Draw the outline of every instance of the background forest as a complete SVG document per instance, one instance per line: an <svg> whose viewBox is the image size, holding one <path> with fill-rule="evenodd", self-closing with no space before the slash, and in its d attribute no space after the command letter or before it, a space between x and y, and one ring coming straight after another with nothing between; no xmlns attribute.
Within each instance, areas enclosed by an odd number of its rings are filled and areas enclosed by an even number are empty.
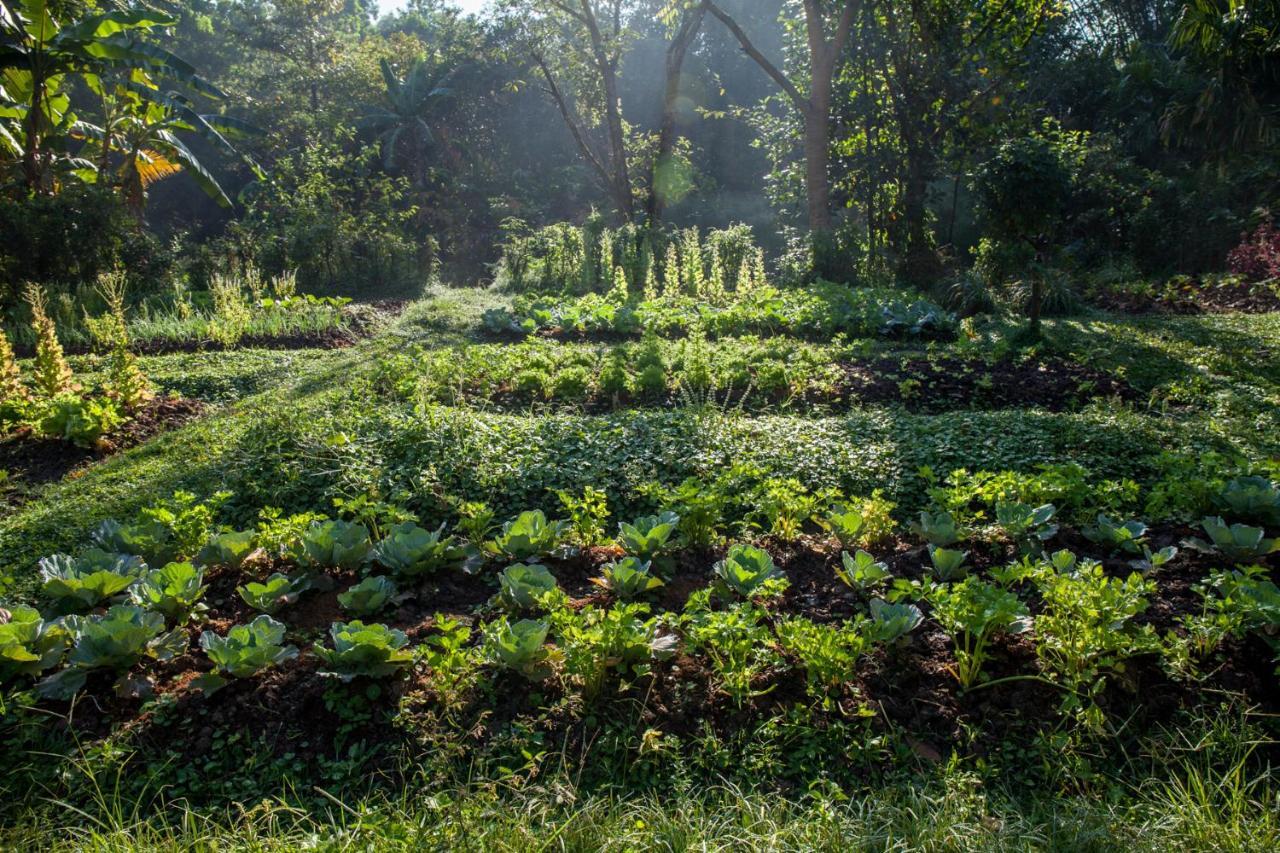
<svg viewBox="0 0 1280 853"><path fill-rule="evenodd" d="M1276 274L1271 211L1280 193L1275 164L1280 136L1280 4L1266 0L977 0L970 2L717 0L502 0L469 15L444 0L413 0L389 15L356 0L186 0L135 5L104 0L1 0L0 19L0 305L16 310L23 281L68 293L118 265L127 269L133 298L181 287L201 292L216 271L252 264L268 276L295 270L302 290L365 297L402 291L438 275L458 283L486 280L504 235L591 215L657 227L748 223L786 277L926 285L975 310L1034 263L1046 282L1050 307L1152 285L1136 283L1231 269L1257 279Z"/></svg>

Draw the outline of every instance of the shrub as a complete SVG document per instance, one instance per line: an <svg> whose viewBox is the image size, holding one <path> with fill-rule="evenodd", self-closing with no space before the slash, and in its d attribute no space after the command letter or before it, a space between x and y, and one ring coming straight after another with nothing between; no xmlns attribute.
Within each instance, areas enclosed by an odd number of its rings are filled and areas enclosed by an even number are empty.
<svg viewBox="0 0 1280 853"><path fill-rule="evenodd" d="M1240 243L1229 252L1227 259L1228 268L1232 273L1242 276L1251 282L1280 278L1280 231L1270 222L1259 225L1253 233L1242 235Z"/></svg>

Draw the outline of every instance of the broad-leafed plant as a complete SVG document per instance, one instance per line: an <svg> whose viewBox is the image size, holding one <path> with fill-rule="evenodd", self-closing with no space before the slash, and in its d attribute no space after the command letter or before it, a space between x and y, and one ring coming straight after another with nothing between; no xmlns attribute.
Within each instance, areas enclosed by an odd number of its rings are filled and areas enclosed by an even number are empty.
<svg viewBox="0 0 1280 853"><path fill-rule="evenodd" d="M238 593L249 606L266 614L273 614L285 607L294 604L306 590L310 588L310 580L304 574L293 577L277 572L261 582L251 581L237 588Z"/></svg>
<svg viewBox="0 0 1280 853"><path fill-rule="evenodd" d="M67 699L82 689L90 672L101 669L124 674L116 685L117 692L125 695L146 693L147 683L128 680L126 671L145 658L166 660L185 651L188 643L186 634L180 629L166 633L164 616L130 605L115 605L105 615L87 617L75 616L67 617L64 623L72 639L73 645L67 659L67 667L43 679L36 688L46 698Z"/></svg>
<svg viewBox="0 0 1280 853"><path fill-rule="evenodd" d="M762 597L771 597L779 595L786 589L786 578L769 553L755 546L738 544L730 547L725 558L715 563L713 572L723 589L743 598Z"/></svg>
<svg viewBox="0 0 1280 853"><path fill-rule="evenodd" d="M372 560L403 577L415 577L433 573L441 569L460 564L465 556L463 550L452 537L446 536L444 524L432 532L410 522L405 522L392 527L385 538L375 545L372 552Z"/></svg>
<svg viewBox="0 0 1280 853"><path fill-rule="evenodd" d="M928 550L934 576L939 580L945 582L958 580L968 575L968 569L965 565L969 552L949 549L934 545L929 545Z"/></svg>
<svg viewBox="0 0 1280 853"><path fill-rule="evenodd" d="M206 655L216 665L218 674L214 677L205 676L201 685L206 691L221 686L221 673L236 678L246 678L298 656L298 648L284 644L286 629L284 625L264 613L245 625L235 625L223 637L212 631L204 631L200 638L200 644Z"/></svg>
<svg viewBox="0 0 1280 853"><path fill-rule="evenodd" d="M651 571L651 563L645 562L636 557L629 556L605 565L602 570L602 576L590 580L595 584L609 591L616 597L624 601L636 598L663 585L663 581L653 575Z"/></svg>
<svg viewBox="0 0 1280 853"><path fill-rule="evenodd" d="M257 537L254 531L224 531L213 536L201 549L196 556L196 563L206 566L223 566L234 569L239 569L257 546Z"/></svg>
<svg viewBox="0 0 1280 853"><path fill-rule="evenodd" d="M130 598L135 605L160 613L172 622L184 622L205 608L200 602L206 591L203 569L184 563L168 563L161 568L145 572L130 589Z"/></svg>
<svg viewBox="0 0 1280 853"><path fill-rule="evenodd" d="M883 562L876 560L874 556L864 550L858 550L852 556L846 551L841 552L841 565L834 568L838 578L849 587L864 595L881 587L892 578L887 565Z"/></svg>
<svg viewBox="0 0 1280 853"><path fill-rule="evenodd" d="M297 561L301 566L309 568L326 568L350 570L360 567L365 561L373 547L368 529L362 523L339 520L329 520L314 523L304 531L300 539Z"/></svg>
<svg viewBox="0 0 1280 853"><path fill-rule="evenodd" d="M563 520L549 521L541 510L525 511L503 525L498 535L481 545L485 556L519 562L531 560L552 554L562 543L568 527L568 522Z"/></svg>
<svg viewBox="0 0 1280 853"><path fill-rule="evenodd" d="M108 552L98 548L89 548L74 557L62 554L44 558L38 561L42 594L53 602L59 612L82 612L97 606L120 594L136 581L146 567L142 560L135 556Z"/></svg>
<svg viewBox="0 0 1280 853"><path fill-rule="evenodd" d="M412 651L406 648L408 641L404 632L376 623L365 624L359 620L347 623L335 622L329 631L333 649L317 644L313 650L322 665L320 674L337 678L345 682L358 677L384 678L411 666L414 660Z"/></svg>
<svg viewBox="0 0 1280 853"><path fill-rule="evenodd" d="M557 650L547 646L546 642L550 627L547 621L521 620L513 623L503 617L486 626L482 652L492 664L518 673L530 681L541 681L553 673Z"/></svg>
<svg viewBox="0 0 1280 853"><path fill-rule="evenodd" d="M652 563L661 568L661 563L673 549L676 543L674 536L680 522L680 517L676 513L667 511L657 515L643 516L630 523L619 523L618 541L626 553L637 558L643 562Z"/></svg>
<svg viewBox="0 0 1280 853"><path fill-rule="evenodd" d="M1026 607L1014 594L972 576L958 583L938 585L931 590L929 598L934 617L953 638L956 658L955 675L962 688L968 688L976 682L987 659L989 642L997 635L1003 633L1017 634L1031 630L1031 620Z"/></svg>
<svg viewBox="0 0 1280 853"><path fill-rule="evenodd" d="M1201 527L1209 537L1210 543L1194 538L1191 543L1200 549L1216 551L1236 564L1259 559L1280 549L1280 540L1266 538L1264 529L1245 525L1239 523L1227 525L1221 517L1209 517L1202 520Z"/></svg>
<svg viewBox="0 0 1280 853"><path fill-rule="evenodd" d="M923 621L923 614L916 605L908 603L890 603L878 598L871 601L869 607L871 624L868 630L870 636L874 641L886 644L895 643L916 629Z"/></svg>
<svg viewBox="0 0 1280 853"><path fill-rule="evenodd" d="M863 543L868 527L866 518L860 510L840 504L831 507L829 511L820 521L823 527L833 536L837 539L842 549L848 549L855 548Z"/></svg>
<svg viewBox="0 0 1280 853"><path fill-rule="evenodd" d="M1148 530L1147 525L1139 520L1131 520L1123 522L1115 522L1103 513L1099 513L1094 526L1083 530L1084 537L1114 552L1121 552L1133 555L1142 555Z"/></svg>
<svg viewBox="0 0 1280 853"><path fill-rule="evenodd" d="M997 501L995 508L996 523L1006 536L1024 552L1038 553L1043 550L1043 543L1057 534L1058 526L1052 522L1057 510L1051 503L1033 507L1024 503L1015 501L1011 502Z"/></svg>
<svg viewBox="0 0 1280 853"><path fill-rule="evenodd" d="M360 616L371 615L385 608L395 600L398 591L393 581L386 576L370 576L337 596L338 603L345 611Z"/></svg>
<svg viewBox="0 0 1280 853"><path fill-rule="evenodd" d="M966 539L970 531L959 525L953 513L945 511L933 512L921 511L918 522L912 523L911 528L926 544L939 547L947 548Z"/></svg>
<svg viewBox="0 0 1280 853"><path fill-rule="evenodd" d="M3 612L8 615L0 623L0 685L16 677L35 677L60 663L71 636L59 621L45 621L38 611L31 607L17 606Z"/></svg>
<svg viewBox="0 0 1280 853"><path fill-rule="evenodd" d="M1250 476L1233 479L1226 484L1218 500L1225 512L1231 516L1260 524L1280 526L1280 486L1265 477Z"/></svg>
<svg viewBox="0 0 1280 853"><path fill-rule="evenodd" d="M766 671L781 664L782 660L773 646L771 633L766 622L768 612L749 601L742 602L722 611L710 610L709 590L702 590L690 596L680 620L691 652L706 655L712 664L723 690L740 706L748 699L764 692L755 683Z"/></svg>
<svg viewBox="0 0 1280 853"><path fill-rule="evenodd" d="M531 611L541 607L545 598L558 590L556 579L546 567L538 563L526 564L519 563L508 567L499 574L499 587L498 600L503 607L513 611Z"/></svg>

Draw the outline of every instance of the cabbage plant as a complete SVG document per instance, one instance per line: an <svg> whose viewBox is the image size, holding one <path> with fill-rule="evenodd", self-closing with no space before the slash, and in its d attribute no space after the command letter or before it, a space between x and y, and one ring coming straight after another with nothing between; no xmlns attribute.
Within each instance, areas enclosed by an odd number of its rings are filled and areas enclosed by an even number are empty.
<svg viewBox="0 0 1280 853"><path fill-rule="evenodd" d="M917 628L923 621L923 615L917 606L907 603L889 603L879 598L871 600L869 608L871 621L867 634L874 640L886 644L895 643Z"/></svg>
<svg viewBox="0 0 1280 853"><path fill-rule="evenodd" d="M933 574L941 581L953 581L965 577L968 573L968 568L964 565L968 557L968 552L949 549L934 545L928 545L928 551L932 565Z"/></svg>
<svg viewBox="0 0 1280 853"><path fill-rule="evenodd" d="M102 522L92 535L93 542L105 552L136 555L150 565L163 565L181 558L180 547L175 540L172 528L158 520L146 520L126 525L114 520L107 520Z"/></svg>
<svg viewBox="0 0 1280 853"><path fill-rule="evenodd" d="M196 563L205 566L223 566L234 569L240 568L251 553L255 550L257 543L257 534L252 531L225 531L214 536L201 548L196 557Z"/></svg>
<svg viewBox="0 0 1280 853"><path fill-rule="evenodd" d="M200 645L210 660L216 665L218 672L237 678L247 678L297 656L298 648L284 643L286 629L284 625L271 617L263 613L246 625L235 625L223 637L212 631L204 631L200 638ZM205 679L205 689L220 685L216 679Z"/></svg>
<svg viewBox="0 0 1280 853"><path fill-rule="evenodd" d="M1227 483L1219 499L1223 507L1233 516L1268 525L1280 525L1280 486L1264 477L1251 476L1235 478Z"/></svg>
<svg viewBox="0 0 1280 853"><path fill-rule="evenodd" d="M835 571L838 578L852 589L864 594L883 585L892 577L885 563L876 560L874 556L864 550L858 550L852 556L846 551L841 552L841 566L836 567Z"/></svg>
<svg viewBox="0 0 1280 853"><path fill-rule="evenodd" d="M666 556L675 546L674 534L680 521L679 515L674 512L666 511L657 515L643 516L630 523L619 523L618 541L626 553L644 562L652 563Z"/></svg>
<svg viewBox="0 0 1280 853"><path fill-rule="evenodd" d="M484 655L492 663L500 667L514 671L531 681L543 680L553 672L552 651L546 644L549 627L546 621L522 620L512 623L503 617L487 626L483 646Z"/></svg>
<svg viewBox="0 0 1280 853"><path fill-rule="evenodd" d="M433 531L429 531L411 522L405 522L392 527L385 538L372 549L372 560L403 577L412 577L432 573L445 567L460 564L465 554L452 537L445 537L445 524Z"/></svg>
<svg viewBox="0 0 1280 853"><path fill-rule="evenodd" d="M843 549L853 548L861 543L867 531L867 524L865 516L858 510L841 505L837 505L832 507L825 517L821 519L822 526L826 529L836 538Z"/></svg>
<svg viewBox="0 0 1280 853"><path fill-rule="evenodd" d="M42 583L42 593L53 602L60 612L76 612L90 609L125 591L146 567L138 556L105 552L98 548L88 548L75 557L60 554L38 560L38 566Z"/></svg>
<svg viewBox="0 0 1280 853"><path fill-rule="evenodd" d="M321 675L335 677L345 682L359 676L383 678L412 665L414 658L411 650L405 648L408 641L404 633L381 624L353 621L348 623L338 622L331 625L330 636L333 646L332 650L318 643L312 649L322 664Z"/></svg>
<svg viewBox="0 0 1280 853"><path fill-rule="evenodd" d="M180 622L188 619L195 613L204 609L200 601L207 589L204 584L204 569L185 563L170 563L156 570L145 572L130 589L130 598L135 605L160 613L170 620Z"/></svg>
<svg viewBox="0 0 1280 853"><path fill-rule="evenodd" d="M525 511L503 525L500 532L494 539L484 543L484 550L489 556L503 558L513 561L527 561L551 554L561 544L569 523L563 520L548 521L541 510Z"/></svg>
<svg viewBox="0 0 1280 853"><path fill-rule="evenodd" d="M1112 521L1105 513L1099 513L1096 519L1096 525L1083 531L1083 535L1089 540L1106 548L1113 552L1123 552L1134 555L1142 555L1148 530L1147 525L1138 519L1121 522Z"/></svg>
<svg viewBox="0 0 1280 853"><path fill-rule="evenodd" d="M605 565L602 571L602 577L591 579L594 584L610 591L613 595L622 600L631 600L663 585L663 581L652 575L650 562L645 562L634 556L629 556L622 559Z"/></svg>
<svg viewBox="0 0 1280 853"><path fill-rule="evenodd" d="M922 511L919 516L919 521L911 525L914 532L924 540L927 544L945 548L960 542L968 536L969 531L958 524L952 513L945 511L934 513Z"/></svg>
<svg viewBox="0 0 1280 853"><path fill-rule="evenodd" d="M558 589L556 580L546 567L536 563L530 564L516 564L508 567L500 573L498 601L509 610L532 610L539 607L542 598Z"/></svg>
<svg viewBox="0 0 1280 853"><path fill-rule="evenodd" d="M382 576L372 576L351 587L345 592L337 596L338 603L346 611L361 616L373 614L384 608L394 600L397 594L397 587L390 578Z"/></svg>
<svg viewBox="0 0 1280 853"><path fill-rule="evenodd" d="M1042 544L1057 533L1058 527L1052 522L1057 510L1051 503L1035 507L1019 502L1008 502L998 501L995 508L997 524L1006 535L1023 550L1037 552L1042 549Z"/></svg>
<svg viewBox="0 0 1280 853"><path fill-rule="evenodd" d="M373 548L368 529L362 523L339 520L328 520L313 523L301 535L298 546L297 563L308 568L327 568L351 570L361 566Z"/></svg>
<svg viewBox="0 0 1280 853"><path fill-rule="evenodd" d="M273 614L285 607L294 604L310 586L310 581L304 574L293 577L277 572L262 582L251 581L237 588L237 592L248 605L266 614Z"/></svg>
<svg viewBox="0 0 1280 853"><path fill-rule="evenodd" d="M67 668L43 679L36 688L46 698L67 699L82 689L89 672L100 669L124 672L145 658L166 660L184 652L187 647L187 635L180 629L165 633L165 621L163 615L132 605L115 605L105 615L89 617L70 616L64 622L72 638L73 646L67 658ZM121 692L129 686L126 677L117 682L117 691Z"/></svg>
<svg viewBox="0 0 1280 853"><path fill-rule="evenodd" d="M758 594L778 594L785 588L785 576L767 552L755 546L738 544L730 547L725 558L714 565L713 571L723 587L744 598L750 598Z"/></svg>
<svg viewBox="0 0 1280 853"><path fill-rule="evenodd" d="M59 621L45 621L38 611L30 607L18 606L0 612L5 618L0 620L0 684L17 677L35 677L59 663L70 640L68 632Z"/></svg>
<svg viewBox="0 0 1280 853"><path fill-rule="evenodd" d="M1228 525L1219 516L1202 519L1201 526L1211 540L1211 544L1197 539L1192 542L1202 548L1216 550L1228 559L1236 563L1259 559L1280 549L1280 540L1265 538L1265 531L1261 528L1247 526L1239 523Z"/></svg>

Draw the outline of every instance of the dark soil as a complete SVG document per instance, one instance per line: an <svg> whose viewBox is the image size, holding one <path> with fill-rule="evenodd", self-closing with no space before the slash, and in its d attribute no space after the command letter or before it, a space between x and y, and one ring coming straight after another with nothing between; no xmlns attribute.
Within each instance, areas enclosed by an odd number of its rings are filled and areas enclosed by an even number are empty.
<svg viewBox="0 0 1280 853"><path fill-rule="evenodd" d="M1126 313L1212 314L1217 313L1270 313L1280 311L1280 285L1276 282L1222 284L1193 281L1179 287L1167 284L1163 289L1143 292L1104 291L1093 298L1096 303L1106 309Z"/></svg>
<svg viewBox="0 0 1280 853"><path fill-rule="evenodd" d="M101 439L95 447L85 448L64 440L38 437L28 432L18 432L0 442L0 470L7 471L15 488L15 493L6 500L10 506L18 505L22 493L34 487L61 480L90 465L116 453L143 443L161 432L178 427L199 417L206 410L206 404L194 399L157 397L133 412L127 422L114 433Z"/></svg>
<svg viewBox="0 0 1280 853"><path fill-rule="evenodd" d="M83 736L101 736L119 725L129 726L142 742L192 758L213 749L217 733L247 729L261 733L270 747L310 759L325 756L338 732L388 748L409 735L384 721L393 710L429 716L441 714L424 668L379 684L365 722L343 720L325 700L337 690L366 691L373 686L359 681L345 688L319 675L309 645L325 638L330 622L344 619L336 595L360 579L355 572L333 573L298 602L275 615L290 627L290 641L304 650L297 660L207 696L191 685L210 665L198 651L198 635L203 628L222 632L257 615L234 592L238 584L292 567L258 560L241 570L210 569L207 622L189 628L190 651L172 661L143 668L158 692L175 700L165 711L176 724L156 719L139 700L115 698L106 676L94 676L70 723ZM829 710L812 709L815 723L853 718L859 706L874 710L873 727L905 735L912 750L925 761L939 761L954 750L982 756L1018 749L1060 718L1061 690L1045 682L1023 678L962 692L954 679L951 638L928 617L917 630L895 646L876 648L864 658ZM1238 695L1264 713L1280 713L1280 690L1270 649L1257 637L1227 641L1203 667L1202 681L1174 680L1152 655L1132 659L1111 675L1099 701L1109 716L1139 730L1172 719L1181 710L1219 703L1224 692ZM613 700L641 710L641 725L677 734L693 734L707 728L727 737L797 704L811 706L802 668L777 666L767 669L753 685L761 694L738 707L721 691L709 659L682 653L656 666ZM447 716L477 744L500 732L506 723L536 715L552 742L586 748L591 734L583 726L582 700L552 680L533 686L512 674L487 669L476 687ZM840 622L867 612L868 600L844 586L834 574L841 550L832 542L808 538L792 544L763 541L791 581L789 591L772 609L780 616L799 614L818 622ZM449 570L401 587L405 599L381 618L420 643L430 635L438 613L472 625L495 616L496 568L473 575ZM1200 612L1200 596L1190 588L1221 562L1184 547L1177 558L1153 577L1158 591L1137 621L1163 633L1180 630L1182 616ZM671 578L649 597L655 612L681 611L690 594L712 583L710 568L722 550L678 553ZM608 606L611 597L589 581L617 551L600 547L548 564L575 607ZM985 672L990 680L1041 673L1032 636L998 636ZM928 560L924 547L898 538L871 550L900 578L919 578ZM1127 575L1132 570L1125 559L1105 553L1074 530L1066 527L1048 545L1100 560L1111 575ZM1009 562L1016 555L1011 545L968 543L974 570ZM1191 529L1167 525L1150 532L1152 547L1182 542ZM1273 555L1263 563L1280 576L1280 557ZM53 711L66 714L65 703L48 703Z"/></svg>

